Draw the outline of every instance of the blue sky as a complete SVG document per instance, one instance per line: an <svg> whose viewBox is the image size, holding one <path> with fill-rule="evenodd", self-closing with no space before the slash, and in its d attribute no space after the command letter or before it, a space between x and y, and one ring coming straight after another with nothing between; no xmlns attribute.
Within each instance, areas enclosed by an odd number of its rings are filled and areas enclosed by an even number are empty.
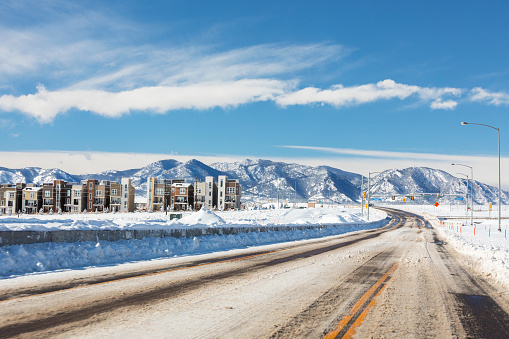
<svg viewBox="0 0 509 339"><path fill-rule="evenodd" d="M3 1L0 5L0 122L2 165L8 167L42 165L34 153L54 153L57 160L63 154L88 154L86 170L101 169L110 166L139 167L156 158L198 158L210 163L217 159L263 158L332 166L359 172L409 166L437 167L453 173L458 172L449 166L450 160L474 163L479 179L494 184L498 172L492 168L497 154L497 131L477 126L460 126L462 120L501 127L503 166L508 161L509 137L505 137L509 102L509 23L509 4L504 1L314 1L84 1L73 4L65 1ZM93 158L92 153L119 159L112 166ZM52 163L47 160L43 165L77 171L76 165Z"/></svg>

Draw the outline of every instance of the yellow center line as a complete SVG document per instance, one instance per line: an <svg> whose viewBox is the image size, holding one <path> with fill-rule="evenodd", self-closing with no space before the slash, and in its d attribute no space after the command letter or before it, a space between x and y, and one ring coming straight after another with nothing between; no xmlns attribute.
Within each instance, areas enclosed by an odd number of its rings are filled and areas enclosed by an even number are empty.
<svg viewBox="0 0 509 339"><path fill-rule="evenodd" d="M396 263L358 300L352 308L349 313L349 314L343 317L334 330L326 334L323 338L326 339L331 339L336 337L359 310L367 301L380 286L389 276L395 269L399 263Z"/></svg>
<svg viewBox="0 0 509 339"><path fill-rule="evenodd" d="M374 307L376 304L376 299L381 293L386 286L386 284L384 284L373 298L366 308L363 311L349 329L345 334L342 339L351 339L354 334L355 334L357 329L362 323L373 306Z"/></svg>

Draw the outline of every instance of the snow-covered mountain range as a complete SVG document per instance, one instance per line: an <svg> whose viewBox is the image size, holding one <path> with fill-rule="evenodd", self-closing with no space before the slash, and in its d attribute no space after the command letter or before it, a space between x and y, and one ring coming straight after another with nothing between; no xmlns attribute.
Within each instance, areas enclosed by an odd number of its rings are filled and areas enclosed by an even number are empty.
<svg viewBox="0 0 509 339"><path fill-rule="evenodd" d="M361 194L361 182L364 181L364 189L367 189L367 179L361 175L326 166L315 167L264 160L247 160L232 163L222 162L214 163L209 166L197 160L191 160L185 163L170 159L155 162L142 168L119 171L109 171L93 174L73 175L59 169L44 169L33 167L18 169L0 168L0 183L32 182L39 184L57 179L61 179L71 182L78 182L83 179L90 178L104 180L119 181L123 177L130 177L138 195L145 196L147 177L168 178L183 178L188 182L203 181L206 176L226 175L231 178L240 180L243 190L243 201L262 200L279 197L290 201L329 200L340 203L359 202ZM377 196L384 195L383 200L391 201L391 195L415 194L415 203L422 202L422 197L417 193L464 194L467 189L467 181L453 176L446 172L440 170L422 167L410 167L412 168L387 170L371 178L371 194ZM498 201L498 188L475 181L474 194L476 204L483 204ZM502 202L508 204L509 194L503 191ZM442 201L455 201L455 196L441 197ZM437 197L427 197L428 201Z"/></svg>

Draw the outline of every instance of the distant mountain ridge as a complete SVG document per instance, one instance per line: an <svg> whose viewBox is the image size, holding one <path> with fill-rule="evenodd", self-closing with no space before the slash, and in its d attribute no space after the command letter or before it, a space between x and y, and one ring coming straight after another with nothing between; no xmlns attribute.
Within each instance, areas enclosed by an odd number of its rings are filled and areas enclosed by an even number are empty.
<svg viewBox="0 0 509 339"><path fill-rule="evenodd" d="M79 182L83 179L92 178L102 180L119 181L123 177L130 177L137 191L137 195L146 196L147 177L165 178L183 178L188 182L203 181L206 176L226 175L230 178L238 179L242 186L243 201L261 200L279 197L290 201L327 200L346 204L360 201L362 175L327 166L314 167L259 159L255 160L247 159L240 162L219 162L208 165L194 159L184 163L171 159L154 162L141 168L120 171L112 170L93 174L73 175L59 169L45 169L34 167L11 169L0 167L0 183L32 182L38 184L60 179L72 182ZM400 194L433 193L457 195L464 194L467 188L467 180L457 178L443 171L424 167L412 167L404 169L395 169L387 170L371 178L371 195L383 195L387 197ZM498 188L476 181L474 187L476 204L484 204L498 199ZM507 204L509 200L507 191L502 193L502 202ZM454 201L454 195L442 199L442 201ZM367 187L366 178L364 178L364 187Z"/></svg>

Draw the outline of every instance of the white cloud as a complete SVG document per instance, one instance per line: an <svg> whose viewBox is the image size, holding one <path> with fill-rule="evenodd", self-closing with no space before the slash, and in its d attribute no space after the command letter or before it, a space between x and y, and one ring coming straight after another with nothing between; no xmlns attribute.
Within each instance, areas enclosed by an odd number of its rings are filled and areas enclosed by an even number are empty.
<svg viewBox="0 0 509 339"><path fill-rule="evenodd" d="M434 109L453 109L457 103L451 100L442 101L441 97L449 95L458 96L462 90L453 88L426 88L396 83L392 80L385 80L377 83L352 87L334 86L332 90L322 90L314 88L307 88L295 91L296 82L270 79L239 79L180 84L172 86L148 86L117 92L95 89L87 89L71 88L53 91L48 91L44 86L39 85L35 94L22 95L17 97L10 95L0 96L0 109L7 112L18 111L35 118L42 123L50 122L58 115L73 109L92 112L108 117L119 117L134 111L149 111L155 113L164 113L175 110L188 109L205 110L217 107L226 108L259 101L274 101L281 106L294 105L304 105L314 103L325 103L340 107L346 105L360 104L396 98L403 100L415 95L424 100L435 100L430 107Z"/></svg>
<svg viewBox="0 0 509 339"><path fill-rule="evenodd" d="M493 105L497 106L502 105L509 105L509 94L502 92L491 92L484 89L480 87L475 87L477 88L472 89L470 98L472 101L483 102Z"/></svg>
<svg viewBox="0 0 509 339"><path fill-rule="evenodd" d="M383 100L398 99L403 100L413 95L419 96L422 100L431 100L440 98L446 95L458 96L462 94L462 89L452 88L436 88L422 87L397 83L391 79L387 79L374 84L370 84L348 87L337 85L327 90L322 90L317 88L309 87L292 93L288 93L280 96L276 99L277 103L283 106L296 105L304 105L316 103L329 104L338 107L368 103Z"/></svg>
<svg viewBox="0 0 509 339"><path fill-rule="evenodd" d="M259 101L273 100L275 96L282 94L288 87L287 83L275 80L265 79L246 79L237 81L202 83L185 86L165 87L166 86L144 87L116 93L98 90L70 90L48 91L42 85L38 86L38 93L15 97L11 95L4 95L0 97L0 109L4 111L20 111L44 123L50 122L59 114L74 108L79 110L93 112L108 117L117 117L135 111L144 111L148 110L158 113L181 109L193 109L204 110L216 107L226 108L252 102Z"/></svg>
<svg viewBox="0 0 509 339"><path fill-rule="evenodd" d="M456 108L457 104L457 102L452 100L441 101L443 100L439 98L432 102L430 106L433 109L439 109L452 110Z"/></svg>

